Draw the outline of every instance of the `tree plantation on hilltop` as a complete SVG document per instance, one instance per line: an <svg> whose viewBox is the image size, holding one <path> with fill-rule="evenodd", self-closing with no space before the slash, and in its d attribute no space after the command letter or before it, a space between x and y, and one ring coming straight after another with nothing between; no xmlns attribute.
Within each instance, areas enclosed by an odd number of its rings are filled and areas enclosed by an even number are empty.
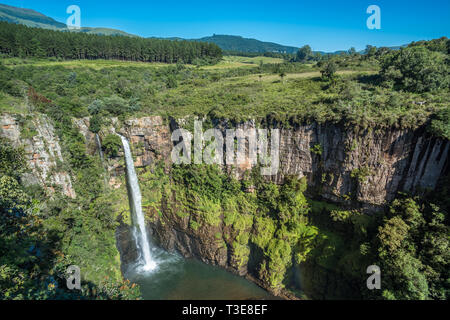
<svg viewBox="0 0 450 320"><path fill-rule="evenodd" d="M219 61L222 57L222 50L216 45L211 43L139 38L120 36L104 36L80 33L62 32L28 27L21 25L10 24L5 22L0 22L0 52L15 57L35 57L39 58L52 57L64 59L112 59L143 62L182 63L193 63L199 60L209 63Z"/></svg>

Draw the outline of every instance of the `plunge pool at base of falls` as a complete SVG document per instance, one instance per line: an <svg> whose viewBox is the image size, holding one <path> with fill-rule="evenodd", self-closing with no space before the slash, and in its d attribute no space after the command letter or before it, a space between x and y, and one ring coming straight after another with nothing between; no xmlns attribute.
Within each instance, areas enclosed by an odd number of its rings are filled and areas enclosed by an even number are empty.
<svg viewBox="0 0 450 320"><path fill-rule="evenodd" d="M250 300L275 299L270 294L253 283L245 279L230 273L218 267L211 266L192 259L184 259L178 255L169 253L155 246L150 245L150 238L146 229L144 214L142 208L142 197L129 142L124 136L120 136L123 144L125 157L127 177L127 188L133 227L128 234L133 236L134 242L128 235L126 243L129 250L132 242L136 249L137 259L133 259L133 263L123 266L124 276L131 281L140 285L142 298L146 300Z"/></svg>
<svg viewBox="0 0 450 320"><path fill-rule="evenodd" d="M152 247L152 256L158 264L157 268L150 272L144 273L136 271L134 267L130 265L125 273L125 277L131 281L140 285L143 300L269 300L278 299L252 282L231 273L219 267L211 266L194 259L185 259L178 254L170 253L156 247Z"/></svg>

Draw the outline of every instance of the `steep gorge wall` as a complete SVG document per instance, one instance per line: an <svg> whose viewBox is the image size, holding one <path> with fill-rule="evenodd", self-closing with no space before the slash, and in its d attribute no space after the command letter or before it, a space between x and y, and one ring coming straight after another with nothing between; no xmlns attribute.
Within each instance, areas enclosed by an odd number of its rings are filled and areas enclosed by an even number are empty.
<svg viewBox="0 0 450 320"><path fill-rule="evenodd" d="M293 130L282 130L281 139L281 171L273 180L279 184L286 175L307 176L309 188L314 188L316 194L330 201L348 203L355 200L366 206L377 206L393 200L398 191L417 193L424 189L434 189L440 176L445 170L447 163L450 142L428 136L421 130L414 131L406 130L383 130L377 131L369 129L358 132L335 125L321 125L314 124L300 127ZM359 178L351 177L361 169L366 169L365 176ZM314 152L315 146L321 149L320 154Z"/></svg>
<svg viewBox="0 0 450 320"><path fill-rule="evenodd" d="M438 182L439 178L448 168L448 157L450 141L432 137L422 129L414 130L381 130L367 129L359 131L334 124L311 124L289 129L280 129L280 169L278 174L267 178L279 184L289 175L307 178L310 193L315 196L320 196L329 201L353 205L357 202L366 207L379 207L394 199L398 192L419 193L424 190L433 190ZM173 144L171 140L172 130L178 128L177 124L165 124L161 117L147 117L125 121L120 127L115 119L111 128L104 131L103 135L116 132L128 137L134 147L137 167L146 167L155 161L162 160L170 167ZM88 131L89 119L78 120L77 125L85 136L93 152L95 152L95 135ZM249 165L227 170L242 179L244 172L252 167ZM256 127L251 123L237 125L236 129L250 129ZM111 169L121 172L118 165Z"/></svg>
<svg viewBox="0 0 450 320"><path fill-rule="evenodd" d="M76 194L72 184L72 177L58 166L64 162L61 150L60 141L56 134L52 123L50 119L44 115L34 115L31 119L27 119L28 125L32 127L32 133L23 134L25 129L24 122L17 116L8 114L4 114L0 116L0 137L4 138L15 147L23 147L28 164L31 171L23 176L24 182L30 185L37 184L41 186L50 194L54 194L57 188L65 195L71 198L75 198Z"/></svg>
<svg viewBox="0 0 450 320"><path fill-rule="evenodd" d="M356 200L365 206L379 206L392 200L399 191L418 193L425 189L434 189L440 177L448 168L449 141L428 136L423 130L374 130L368 129L361 131L347 130L341 126L328 124L323 125L313 124L290 129L281 129L280 154L280 172L268 179L280 184L288 174L307 178L310 192L331 201L350 204ZM65 172L57 172L57 162L63 162L59 140L55 134L51 121L43 114L31 120L36 131L32 137L21 137L23 129L17 117L4 113L0 118L0 136L9 139L14 146L24 146L32 172L28 179L32 182L47 186L55 185L63 187L63 193L70 197L75 197L70 176ZM166 124L161 117L147 117L125 121L122 125L117 119L112 119L112 125L102 132L103 136L110 133L119 133L129 138L132 145L137 167L145 167L156 161L163 161L170 167L173 143L171 139L171 131L178 126ZM84 118L73 121L86 138L88 149L92 154L98 152L94 134L89 131L89 118ZM112 161L108 169L113 176L123 174L123 168L118 161ZM368 173L363 182L353 178L352 173L362 168L368 168ZM250 166L235 169L234 174L240 178ZM237 129L250 129L256 127L251 123L237 125Z"/></svg>

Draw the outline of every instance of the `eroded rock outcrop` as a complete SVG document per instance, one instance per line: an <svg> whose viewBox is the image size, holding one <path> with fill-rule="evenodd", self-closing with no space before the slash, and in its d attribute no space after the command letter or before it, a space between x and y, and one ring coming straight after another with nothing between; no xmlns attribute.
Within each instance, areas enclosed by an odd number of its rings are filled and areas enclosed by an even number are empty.
<svg viewBox="0 0 450 320"><path fill-rule="evenodd" d="M371 130L357 131L334 125L320 125L314 124L290 130L282 130L280 158L281 164L281 172L273 179L280 184L286 175L307 176L310 190L314 189L315 193L330 201L339 202L350 202L355 200L365 205L382 205L394 199L399 191L417 193L424 189L434 189L440 176L446 169L450 142L428 136L421 130L414 131L406 130Z"/></svg>
<svg viewBox="0 0 450 320"><path fill-rule="evenodd" d="M23 147L32 173L25 174L23 178L26 184L39 184L51 193L54 193L56 188L61 188L63 194L72 198L76 197L71 178L69 174L58 167L64 162L61 151L59 138L56 136L54 128L50 120L44 115L35 115L31 118L27 119L28 125L32 127L31 132L27 127L28 133L24 135L24 121L19 121L23 118L8 114L0 115L0 136L6 138L14 147Z"/></svg>

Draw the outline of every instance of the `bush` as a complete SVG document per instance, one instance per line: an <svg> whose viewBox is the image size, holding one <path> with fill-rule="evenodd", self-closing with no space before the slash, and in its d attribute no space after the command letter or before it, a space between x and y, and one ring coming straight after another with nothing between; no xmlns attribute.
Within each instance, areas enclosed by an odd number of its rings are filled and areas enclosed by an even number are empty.
<svg viewBox="0 0 450 320"><path fill-rule="evenodd" d="M333 79L337 70L337 66L335 62L333 61L328 61L324 66L322 70L321 69L322 76L324 79L329 80Z"/></svg>
<svg viewBox="0 0 450 320"><path fill-rule="evenodd" d="M431 126L430 128L432 133L440 137L443 137L447 139L450 139L450 106L438 112L434 118L431 122Z"/></svg>
<svg viewBox="0 0 450 320"><path fill-rule="evenodd" d="M175 76L171 75L169 75L166 82L167 87L171 89L174 88L176 88L178 85L177 81Z"/></svg>
<svg viewBox="0 0 450 320"><path fill-rule="evenodd" d="M356 169L354 169L351 173L351 177L358 180L359 182L359 183L363 184L367 182L368 178L368 177L372 175L372 172L368 166L363 166L363 167Z"/></svg>
<svg viewBox="0 0 450 320"><path fill-rule="evenodd" d="M102 146L106 154L111 157L117 157L122 147L122 143L121 139L118 135L110 134L104 138L102 142Z"/></svg>
<svg viewBox="0 0 450 320"><path fill-rule="evenodd" d="M412 47L404 48L384 56L381 62L381 70L380 74L386 86L393 86L398 89L421 93L448 87L450 83L449 68L445 53L433 52L421 46L416 46Z"/></svg>
<svg viewBox="0 0 450 320"><path fill-rule="evenodd" d="M127 103L127 101L120 97L115 95L112 96L104 99L104 102L103 100L105 110L112 115L117 116L124 114L130 111L130 109Z"/></svg>
<svg viewBox="0 0 450 320"><path fill-rule="evenodd" d="M96 99L88 106L88 110L91 115L95 115L100 113L104 108L104 104L103 101Z"/></svg>
<svg viewBox="0 0 450 320"><path fill-rule="evenodd" d="M90 120L90 131L97 134L101 129L102 123L103 123L102 118L102 117L97 114L95 114Z"/></svg>

